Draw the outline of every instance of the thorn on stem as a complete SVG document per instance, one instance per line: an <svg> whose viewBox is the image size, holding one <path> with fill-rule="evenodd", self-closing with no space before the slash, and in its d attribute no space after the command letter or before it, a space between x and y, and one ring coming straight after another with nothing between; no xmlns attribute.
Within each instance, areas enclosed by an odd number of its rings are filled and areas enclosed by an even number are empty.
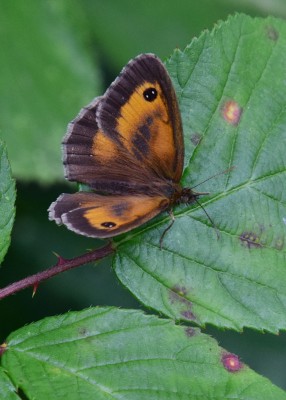
<svg viewBox="0 0 286 400"><path fill-rule="evenodd" d="M32 298L34 298L35 295L37 291L39 284L39 282L36 282L33 286Z"/></svg>
<svg viewBox="0 0 286 400"><path fill-rule="evenodd" d="M58 261L57 260L57 265L63 265L67 260L65 259L57 253L55 252L52 253L57 257Z"/></svg>

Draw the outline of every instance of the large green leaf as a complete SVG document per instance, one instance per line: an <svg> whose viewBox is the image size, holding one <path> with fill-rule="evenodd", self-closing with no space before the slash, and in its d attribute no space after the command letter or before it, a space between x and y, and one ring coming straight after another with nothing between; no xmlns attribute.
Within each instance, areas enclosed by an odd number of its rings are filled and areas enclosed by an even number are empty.
<svg viewBox="0 0 286 400"><path fill-rule="evenodd" d="M7 156L6 148L0 139L0 263L2 262L10 244L10 240L11 232L14 220L15 212L14 206L16 193L15 190L15 183L11 175L11 171L9 163Z"/></svg>
<svg viewBox="0 0 286 400"><path fill-rule="evenodd" d="M89 56L83 45L87 42L85 24L82 19L81 7L78 2L36 2L32 0L16 0L1 3L0 26L1 50L3 57L0 67L0 89L2 101L0 110L1 126L0 136L5 139L9 152L13 173L18 177L24 179L35 179L49 181L62 177L62 169L60 144L68 122L74 117L81 107L89 102L95 95L98 90L96 76L92 62L93 54ZM68 18L69 8L73 10L72 17Z"/></svg>
<svg viewBox="0 0 286 400"><path fill-rule="evenodd" d="M241 363L235 355L228 353L217 345L215 340L203 334L197 329L175 325L172 321L146 315L137 311L120 310L112 308L92 308L81 312L74 312L58 317L52 317L22 328L10 335L7 340L7 349L2 357L2 366L16 387L20 389L27 399L68 399L73 400L100 399L160 399L164 400L215 399L235 398L240 399L279 400L286 399L285 393Z"/></svg>
<svg viewBox="0 0 286 400"><path fill-rule="evenodd" d="M218 239L215 230L202 208L195 204L175 208L176 222L164 238L162 251L159 245L160 237L171 221L165 214L123 237L116 239L118 247L114 265L118 277L143 303L173 318L193 321L202 325L206 323L239 330L245 326L275 332L286 327L286 196L285 192L286 170L286 86L285 82L286 60L286 22L272 18L254 19L241 15L237 15L220 24L211 32L205 32L183 52L177 50L167 63L177 91L184 125L185 143L185 170L182 181L184 186L195 186L214 174L231 167L236 169L202 184L198 189L210 192L209 196L202 197L201 202L210 216L220 234Z"/></svg>

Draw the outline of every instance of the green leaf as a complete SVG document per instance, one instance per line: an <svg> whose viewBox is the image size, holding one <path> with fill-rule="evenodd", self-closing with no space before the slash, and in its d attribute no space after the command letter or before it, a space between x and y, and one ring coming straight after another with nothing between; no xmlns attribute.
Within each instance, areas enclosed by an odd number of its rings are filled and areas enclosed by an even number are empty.
<svg viewBox="0 0 286 400"><path fill-rule="evenodd" d="M0 263L2 262L10 244L10 240L11 232L13 225L15 214L15 208L14 206L16 194L15 187L15 183L12 177L9 162L7 156L6 148L0 139Z"/></svg>
<svg viewBox="0 0 286 400"><path fill-rule="evenodd" d="M211 32L205 32L182 52L177 50L167 63L177 91L184 125L185 145L185 170L182 181L184 186L194 187L213 175L232 167L236 168L200 185L198 190L210 192L210 196L202 196L200 201L219 232L219 238L204 210L195 203L188 206L179 206L174 209L176 221L164 238L162 251L159 245L160 237L170 223L170 217L163 215L129 234L116 239L118 249L114 262L114 267L119 278L143 304L173 318L193 321L200 325L209 324L239 330L246 327L275 332L286 328L286 196L285 192L286 170L286 86L285 82L286 60L286 22L274 18L252 19L243 15L237 15L220 24Z"/></svg>
<svg viewBox="0 0 286 400"><path fill-rule="evenodd" d="M11 400L19 399L21 398L16 395L16 390L12 383L9 379L6 373L3 368L0 367L0 396L1 400Z"/></svg>
<svg viewBox="0 0 286 400"><path fill-rule="evenodd" d="M22 328L10 335L7 341L8 346L2 358L3 367L16 386L20 388L28 399L85 399L170 399L214 399L214 394L217 399L235 398L240 399L278 400L286 398L285 393L241 363L236 356L228 353L217 345L215 340L190 327L177 326L171 321L145 315L138 311L119 310L112 308L92 308L81 312L74 312L58 317L52 317ZM227 357L234 361L235 368L232 372Z"/></svg>
<svg viewBox="0 0 286 400"><path fill-rule="evenodd" d="M35 179L47 181L52 181L63 176L61 157L60 144L68 123L73 119L82 106L90 102L98 90L97 77L92 64L93 54L89 55L85 48L87 43L85 23L82 17L81 6L77 1L67 2L41 2L15 0L11 2L4 2L1 6L0 27L1 50L6 59L0 65L0 90L3 101L0 108L1 128L1 137L5 139L9 152L14 175L22 179ZM73 12L73 18L69 12L70 8Z"/></svg>

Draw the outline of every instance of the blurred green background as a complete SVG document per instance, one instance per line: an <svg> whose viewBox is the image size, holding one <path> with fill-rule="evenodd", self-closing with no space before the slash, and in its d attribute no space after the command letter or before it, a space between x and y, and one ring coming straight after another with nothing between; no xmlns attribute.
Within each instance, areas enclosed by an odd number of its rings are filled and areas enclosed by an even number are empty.
<svg viewBox="0 0 286 400"><path fill-rule="evenodd" d="M153 52L164 59L177 47L182 49L204 29L211 29L217 21L237 12L243 12L253 16L266 16L270 14L282 18L286 16L286 0L185 0L179 1L83 0L55 1L14 0L1 2L0 29L1 58L0 67L0 137L6 141L13 174L17 180L16 219L12 236L12 243L1 269L0 282L1 288L9 283L46 268L56 262L54 251L69 259L101 244L97 241L78 236L48 221L46 210L60 193L75 189L64 181L60 145L67 123L75 117L79 110L96 96L102 94L128 60L143 52ZM78 310L91 305L112 305L129 308L141 307L131 294L121 286L111 268L110 259L95 265L84 266L56 277L40 286L36 295L32 300L32 290L26 290L2 301L0 305L0 344L11 331L33 321L70 310ZM205 331L217 338L221 346L239 355L243 361L258 372L270 378L272 382L286 389L286 335L275 336L247 330L243 333L223 332L210 328Z"/></svg>

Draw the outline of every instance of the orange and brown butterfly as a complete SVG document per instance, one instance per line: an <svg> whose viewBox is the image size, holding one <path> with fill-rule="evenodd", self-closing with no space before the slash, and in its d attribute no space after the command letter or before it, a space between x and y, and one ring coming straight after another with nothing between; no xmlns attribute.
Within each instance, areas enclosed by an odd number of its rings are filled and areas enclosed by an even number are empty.
<svg viewBox="0 0 286 400"><path fill-rule="evenodd" d="M172 209L175 204L192 202L199 194L188 188L182 188L180 184L183 169L184 147L181 117L175 92L170 78L162 62L153 54L142 54L129 62L103 96L97 98L89 105L81 110L78 116L69 125L63 144L65 176L69 181L81 182L90 186L91 192L82 191L72 194L63 194L49 207L49 218L59 224L64 224L69 229L83 235L98 238L109 238L128 231L148 221L163 211Z"/></svg>

